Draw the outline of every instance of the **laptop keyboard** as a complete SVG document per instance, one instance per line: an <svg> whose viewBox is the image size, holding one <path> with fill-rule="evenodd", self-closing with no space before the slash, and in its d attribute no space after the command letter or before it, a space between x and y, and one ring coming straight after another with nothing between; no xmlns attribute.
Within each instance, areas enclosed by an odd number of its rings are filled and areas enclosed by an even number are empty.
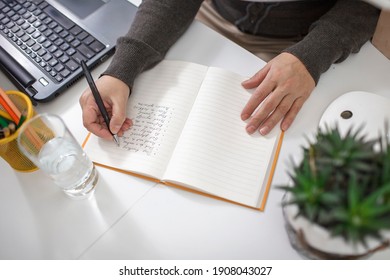
<svg viewBox="0 0 390 280"><path fill-rule="evenodd" d="M43 0L0 0L0 34L4 36L27 56L56 82L60 82L69 76L80 67L80 62L83 60L87 61L105 48L103 44L53 7Z"/></svg>

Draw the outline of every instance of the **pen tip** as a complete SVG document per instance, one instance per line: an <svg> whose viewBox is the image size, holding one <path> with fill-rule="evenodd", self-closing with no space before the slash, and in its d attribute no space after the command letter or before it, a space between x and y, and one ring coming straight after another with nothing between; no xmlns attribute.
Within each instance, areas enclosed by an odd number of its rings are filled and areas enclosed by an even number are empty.
<svg viewBox="0 0 390 280"><path fill-rule="evenodd" d="M113 135L113 137L118 147L120 146L119 143L119 139L117 135Z"/></svg>

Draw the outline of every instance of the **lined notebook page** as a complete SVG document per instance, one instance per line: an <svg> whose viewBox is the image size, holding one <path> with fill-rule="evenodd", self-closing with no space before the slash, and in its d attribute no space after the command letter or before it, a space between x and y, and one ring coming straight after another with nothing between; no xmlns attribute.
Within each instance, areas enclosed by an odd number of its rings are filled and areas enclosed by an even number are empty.
<svg viewBox="0 0 390 280"><path fill-rule="evenodd" d="M251 94L240 85L244 78L225 70L216 68L209 69L193 108L176 148L165 176L165 179L177 182L183 182L187 185L221 197L258 208L259 199L270 162L276 144L277 136L275 130L269 136L264 137L257 133L251 136L246 133L245 129L246 123L240 119L241 112L249 98Z"/></svg>
<svg viewBox="0 0 390 280"><path fill-rule="evenodd" d="M150 176L161 179L167 164L193 104L207 69L207 66L176 61L163 61L156 66L140 75L133 87L127 109L127 114L133 121L133 125L120 140L120 148L113 142L100 139L95 136L91 137L84 148L92 160L101 164Z"/></svg>

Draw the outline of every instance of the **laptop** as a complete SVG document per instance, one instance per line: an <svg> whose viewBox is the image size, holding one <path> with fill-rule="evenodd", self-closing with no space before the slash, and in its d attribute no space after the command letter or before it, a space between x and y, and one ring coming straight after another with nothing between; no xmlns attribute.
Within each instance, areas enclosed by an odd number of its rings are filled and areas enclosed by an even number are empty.
<svg viewBox="0 0 390 280"><path fill-rule="evenodd" d="M63 92L82 76L81 60L85 60L90 69L102 62L114 53L115 44L118 37L125 34L128 30L138 8L126 0L10 0L0 0L0 68L21 91L29 95L34 102L48 102Z"/></svg>

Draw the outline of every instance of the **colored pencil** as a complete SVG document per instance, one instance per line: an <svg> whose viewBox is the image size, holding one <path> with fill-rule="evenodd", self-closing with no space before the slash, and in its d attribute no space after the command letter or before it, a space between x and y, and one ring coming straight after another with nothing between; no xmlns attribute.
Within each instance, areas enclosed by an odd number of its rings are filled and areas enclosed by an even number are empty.
<svg viewBox="0 0 390 280"><path fill-rule="evenodd" d="M0 88L0 103L7 112L12 118L15 123L19 123L20 118L21 114L19 110L15 105L4 91L4 90Z"/></svg>
<svg viewBox="0 0 390 280"><path fill-rule="evenodd" d="M12 121L12 118L11 117L6 111L0 110L0 116L10 121Z"/></svg>
<svg viewBox="0 0 390 280"><path fill-rule="evenodd" d="M18 123L16 128L18 128L23 124L27 117L27 111L25 110L24 109L20 117L19 123Z"/></svg>
<svg viewBox="0 0 390 280"><path fill-rule="evenodd" d="M8 119L5 118L0 115L0 125L2 128L7 127L9 123Z"/></svg>

